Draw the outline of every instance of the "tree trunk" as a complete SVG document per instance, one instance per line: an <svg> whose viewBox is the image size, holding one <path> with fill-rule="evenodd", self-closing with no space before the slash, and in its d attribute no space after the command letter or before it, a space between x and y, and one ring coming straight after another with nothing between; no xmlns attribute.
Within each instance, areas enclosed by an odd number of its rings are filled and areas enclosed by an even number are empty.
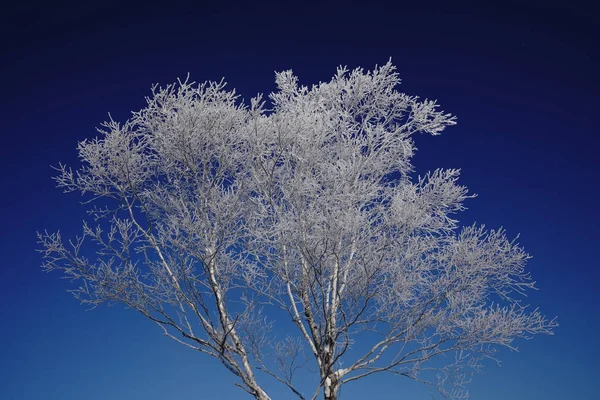
<svg viewBox="0 0 600 400"><path fill-rule="evenodd" d="M335 374L330 374L326 379L324 385L324 400L337 400L338 391L339 387L339 380Z"/></svg>

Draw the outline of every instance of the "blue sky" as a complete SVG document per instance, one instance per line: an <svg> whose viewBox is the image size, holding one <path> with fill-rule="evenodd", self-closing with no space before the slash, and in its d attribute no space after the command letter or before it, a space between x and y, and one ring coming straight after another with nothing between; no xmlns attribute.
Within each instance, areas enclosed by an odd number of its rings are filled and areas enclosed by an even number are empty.
<svg viewBox="0 0 600 400"><path fill-rule="evenodd" d="M180 398L216 399L245 398L222 366L162 336L158 327L120 306L87 311L66 292L70 284L40 270L35 231L61 229L66 235L78 232L83 214L78 195L64 195L53 186L51 165L77 163L76 142L93 136L108 112L121 121L143 106L152 83L167 84L190 73L195 81L224 78L247 99L259 92L267 93L274 88L274 70L292 69L306 85L330 79L338 65L371 68L392 58L403 80L401 91L438 100L445 110L458 116L458 124L437 137L417 136L418 152L414 160L418 173L439 167L462 168L461 183L480 196L466 203L470 209L458 217L467 225L475 221L494 227L504 226L510 235L521 234L520 242L534 257L528 265L540 290L529 295L529 302L560 322L555 335L517 343L520 353L501 351L502 368L490 364L484 375L476 376L470 388L473 399L555 400L597 398L600 391L597 334L600 328L597 245L599 177L597 121L598 49L591 37L595 21L591 12L573 2L559 7L546 3L503 2L497 7L427 3L427 7L344 2L297 6L216 4L212 6L191 6L175 2L120 5L109 0L96 5L52 6L32 3L3 9L0 114L2 121L1 167L2 263L0 270L0 398L9 400L134 399L157 400ZM431 399L428 390L405 379L382 375L342 388L342 399L389 398ZM274 399L291 398L285 388L269 384Z"/></svg>

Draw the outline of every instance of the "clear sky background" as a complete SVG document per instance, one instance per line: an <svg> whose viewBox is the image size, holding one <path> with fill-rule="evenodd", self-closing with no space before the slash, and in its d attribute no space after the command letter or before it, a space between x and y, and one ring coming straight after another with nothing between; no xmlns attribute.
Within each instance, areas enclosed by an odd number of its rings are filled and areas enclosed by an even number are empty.
<svg viewBox="0 0 600 400"><path fill-rule="evenodd" d="M274 90L274 70L292 69L306 86L330 79L338 65L371 68L392 58L403 80L401 91L438 100L444 109L458 116L458 124L437 137L417 136L418 152L414 160L418 173L438 167L462 168L462 183L479 195L459 218L466 224L481 222L490 227L504 226L510 235L521 234L520 242L534 257L528 265L540 289L528 299L551 317L560 317L556 335L518 342L520 353L501 351L502 367L489 364L485 375L476 376L470 388L473 400L551 400L600 398L600 345L598 233L599 226L598 97L599 48L592 38L598 24L595 14L582 3L568 2L560 6L545 2L498 2L497 6L428 1L422 7L403 1L384 3L357 2L242 5L226 1L194 2L192 6L174 1L119 4L115 1L81 2L71 4L34 4L4 6L0 13L0 117L1 213L0 316L0 398L8 400L101 400L244 399L244 393L231 384L231 376L221 365L170 340L152 323L119 306L88 311L68 294L69 283L39 269L35 231L60 229L67 235L78 233L83 212L77 195L64 195L53 186L51 165L77 163L76 142L96 135L95 128L111 114L120 122L142 107L153 83L167 84L189 73L197 81L225 79L246 98ZM429 391L406 379L382 376L343 386L342 399L387 398L430 400ZM269 385L274 399L292 398L284 387Z"/></svg>

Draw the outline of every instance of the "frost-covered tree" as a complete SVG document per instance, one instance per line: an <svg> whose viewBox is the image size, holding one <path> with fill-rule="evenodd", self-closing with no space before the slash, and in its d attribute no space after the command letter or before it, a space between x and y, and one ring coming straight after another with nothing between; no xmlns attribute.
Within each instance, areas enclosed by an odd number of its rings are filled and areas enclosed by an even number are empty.
<svg viewBox="0 0 600 400"><path fill-rule="evenodd" d="M163 88L155 86L146 106L123 124L111 120L103 124L99 138L78 143L81 165L75 171L61 164L56 182L65 191L87 194L90 215L80 237L64 242L59 233L39 234L46 270L59 270L79 285L73 292L80 301L95 306L105 302L121 302L155 322L174 340L216 359L235 375L236 384L258 400L270 399L261 381L274 378L301 399L315 398L336 399L341 385L386 371L432 385L449 398L463 398L465 378L500 346L512 347L513 339L549 333L556 324L520 302L523 293L535 285L524 268L529 255L502 231L470 226L460 229L453 215L464 209L462 202L472 196L457 181L460 171L438 169L415 179L411 163L415 148L411 137L418 132L437 135L456 120L438 109L437 103L397 92L399 79L391 62L369 72L340 68L330 82L304 88L290 71L276 74L277 89L266 103L258 96L245 106L223 82L198 85L186 81ZM293 375L302 367L319 375L313 388L298 387Z"/></svg>

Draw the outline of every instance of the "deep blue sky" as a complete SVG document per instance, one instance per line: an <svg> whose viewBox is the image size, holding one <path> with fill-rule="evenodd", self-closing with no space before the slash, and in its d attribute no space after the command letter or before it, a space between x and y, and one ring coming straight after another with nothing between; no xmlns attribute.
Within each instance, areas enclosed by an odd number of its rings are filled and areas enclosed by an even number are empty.
<svg viewBox="0 0 600 400"><path fill-rule="evenodd" d="M600 396L599 296L598 229L600 222L598 207L598 47L591 37L597 22L592 11L573 1L559 7L546 3L501 2L497 7L427 3L419 9L399 1L385 5L345 2L297 6L271 5L242 6L225 1L193 7L172 1L125 6L107 1L65 6L31 4L4 8L1 13L0 91L2 194L0 293L0 398L9 400L142 399L147 400L244 398L243 392L231 385L229 373L220 365L165 338L154 324L119 306L88 311L67 293L68 282L40 271L34 232L45 229L77 233L82 212L77 195L64 195L53 187L51 165L76 162L76 142L96 135L95 129L110 113L120 121L142 106L152 83L166 84L189 73L195 81L224 78L246 98L274 89L274 70L293 69L304 85L330 79L339 64L369 68L393 58L403 80L403 92L438 99L444 110L457 115L459 123L438 137L418 137L415 163L419 173L437 167L462 168L462 182L479 195L460 218L466 223L483 222L490 227L505 226L534 257L528 265L540 289L528 299L550 316L558 316L560 325L553 336L518 342L520 353L502 352L503 367L492 365L470 385L472 399L501 400L595 399ZM383 376L345 387L342 399L389 398L431 399L427 391L405 379ZM276 386L273 399L291 398L286 390Z"/></svg>

